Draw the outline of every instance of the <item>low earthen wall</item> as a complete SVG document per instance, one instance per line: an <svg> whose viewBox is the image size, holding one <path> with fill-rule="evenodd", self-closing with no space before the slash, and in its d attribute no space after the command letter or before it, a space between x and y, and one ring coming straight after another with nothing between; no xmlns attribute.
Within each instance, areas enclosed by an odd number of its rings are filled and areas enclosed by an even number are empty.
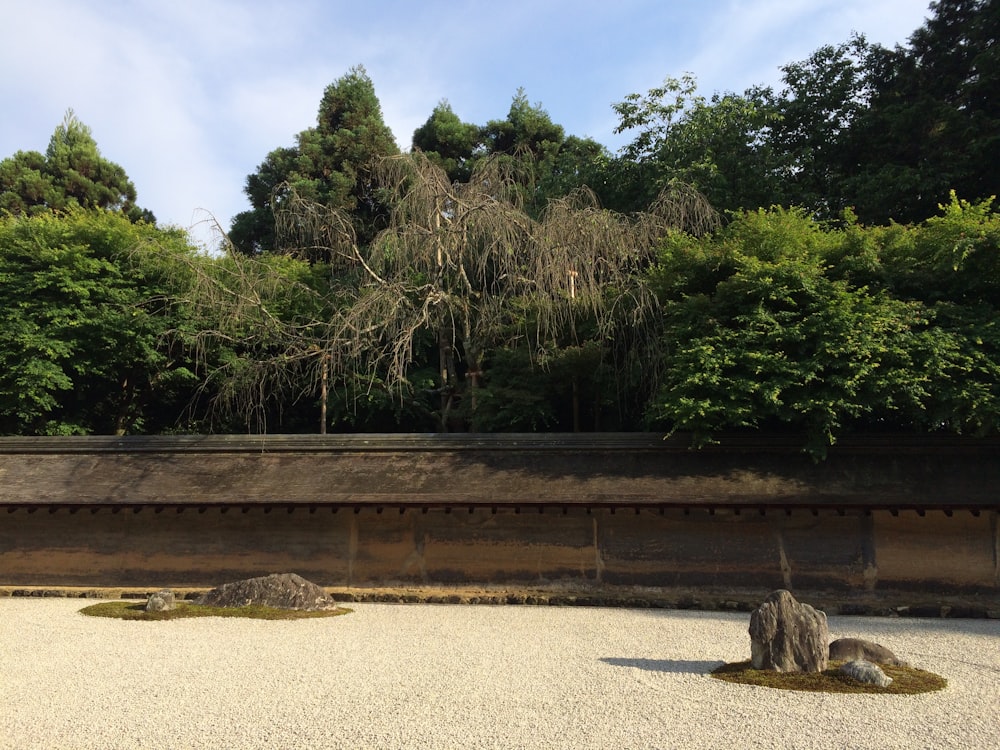
<svg viewBox="0 0 1000 750"><path fill-rule="evenodd" d="M330 587L552 584L665 587L786 588L875 594L890 590L996 597L1000 594L1000 461L1000 444L993 442L918 444L875 442L839 448L818 464L787 443L748 443L699 451L648 436L506 436L495 438L352 436L323 439L220 439L204 441L83 439L64 441L0 439L0 586L212 586L226 580L288 570Z"/></svg>

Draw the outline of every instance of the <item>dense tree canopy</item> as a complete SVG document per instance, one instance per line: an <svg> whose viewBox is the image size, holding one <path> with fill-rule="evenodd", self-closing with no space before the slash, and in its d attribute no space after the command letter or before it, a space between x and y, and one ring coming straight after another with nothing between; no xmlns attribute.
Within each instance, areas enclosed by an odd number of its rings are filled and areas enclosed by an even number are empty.
<svg viewBox="0 0 1000 750"><path fill-rule="evenodd" d="M901 222L919 221L932 213L936 205L946 201L950 189L970 200L981 200L1000 193L1000 137L1000 51L996 42L1000 34L1000 3L995 0L942 0L931 5L933 13L926 23L911 36L908 48L873 49L869 63L870 104L859 116L851 137L853 171L848 185L861 219L874 222L891 218Z"/></svg>
<svg viewBox="0 0 1000 750"><path fill-rule="evenodd" d="M412 147L427 155L432 162L443 168L452 182L468 182L478 164L493 159L506 162L508 168L517 174L525 207L535 218L541 214L550 200L561 198L580 188L590 189L604 204L611 195L607 188L610 153L593 139L565 135L564 129L552 120L541 104L530 104L523 89L516 93L505 118L492 120L481 126L462 122L445 100L439 103L429 119L414 132ZM657 196L654 190L649 200Z"/></svg>
<svg viewBox="0 0 1000 750"><path fill-rule="evenodd" d="M930 19L911 36L909 45L889 50L856 35L844 43L825 45L804 60L783 65L782 86L776 89L755 87L739 95L730 93L699 97L693 77L670 79L644 95L632 94L614 106L620 118L619 131L635 134L616 165L630 191L624 197L639 203L648 198L648 187L680 177L699 188L722 210L751 209L773 205L798 205L825 219L835 219L848 207L865 223L914 222L928 218L954 189L966 199L980 201L1000 193L998 118L1000 77L996 39L1000 33L1000 4L995 0L944 0L932 3Z"/></svg>
<svg viewBox="0 0 1000 750"><path fill-rule="evenodd" d="M65 213L0 219L0 432L24 434L120 434L137 431L172 429L196 380L176 340L185 327L182 311L168 301L173 294L153 266L138 267L129 259L132 249L155 242L162 263L171 255L191 253L180 232L158 230L147 224L136 225L117 214L72 209Z"/></svg>
<svg viewBox="0 0 1000 750"><path fill-rule="evenodd" d="M691 75L678 80L670 78L644 95L633 94L613 106L621 121L616 132L635 131L634 139L622 149L622 157L614 165L619 194L614 197L615 204L626 210L646 204L670 182L678 180L692 185L704 193L716 208L726 211L744 207L780 203L782 170L765 138L778 117L764 100L762 92L752 91L742 96L715 94L709 100L697 94L696 82Z"/></svg>
<svg viewBox="0 0 1000 750"><path fill-rule="evenodd" d="M938 216L917 227L863 228L851 222L840 231L825 228L800 210L773 209L742 213L719 234L699 239L674 234L664 244L653 278L663 300L666 361L660 392L650 406L649 418L668 429L693 432L699 443L719 431L737 428L793 430L807 435L810 446L819 451L847 429L894 429L983 433L997 430L1000 402L1000 334L997 298L1000 219L987 203L974 205L953 199Z"/></svg>
<svg viewBox="0 0 1000 750"><path fill-rule="evenodd" d="M275 335L255 351L261 362L255 371L263 378L281 377L280 370L313 373L299 381L306 391L328 382L347 386L368 380L368 388L383 388L403 401L417 399L442 431L459 424L478 424L478 398L490 377L489 362L498 350L524 347L529 362L555 361L562 346L581 346L580 333L588 329L597 342L610 340L622 324L628 331L653 311L641 270L651 259L652 242L668 227L698 231L710 226L715 214L695 192L673 191L641 217L625 217L599 208L586 193L552 203L538 220L525 210L517 165L499 155L478 160L468 182L452 182L446 172L423 151L384 159L374 172L390 213L387 227L371 243L360 243L347 214L291 192L276 215L279 243L288 249L307 248L330 261L327 282L315 279L308 293L313 298L312 313L287 319L275 311L275 296L265 300L257 291L271 287L268 268L261 262L211 288L212 308L225 313L218 335L235 339L252 319L258 332ZM273 393L262 381L242 384L246 393Z"/></svg>
<svg viewBox="0 0 1000 750"><path fill-rule="evenodd" d="M464 182L470 179L474 156L481 150L481 128L473 124L462 122L446 100L442 100L435 108L428 120L414 132L412 140L413 149L421 151L445 171L450 180Z"/></svg>

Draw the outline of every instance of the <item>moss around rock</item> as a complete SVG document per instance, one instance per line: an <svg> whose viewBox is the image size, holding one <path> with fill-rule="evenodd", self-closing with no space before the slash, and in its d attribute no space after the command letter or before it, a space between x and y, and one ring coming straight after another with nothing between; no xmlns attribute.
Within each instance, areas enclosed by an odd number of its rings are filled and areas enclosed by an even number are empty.
<svg viewBox="0 0 1000 750"><path fill-rule="evenodd" d="M827 669L820 672L783 673L770 670L753 670L750 661L722 665L711 673L711 677L727 682L786 690L834 693L867 693L908 695L937 691L947 687L947 679L934 673L909 667L883 665L883 672L892 679L892 683L886 687L863 683L849 677L839 671L842 662L830 662Z"/></svg>
<svg viewBox="0 0 1000 750"><path fill-rule="evenodd" d="M151 621L160 621L204 617L242 618L268 620L290 620L324 618L350 613L351 609L343 608L309 611L256 606L228 607L210 607L187 602L178 603L174 609L160 612L146 612L145 604L126 601L111 601L98 603L81 609L80 613L89 616L128 620Z"/></svg>

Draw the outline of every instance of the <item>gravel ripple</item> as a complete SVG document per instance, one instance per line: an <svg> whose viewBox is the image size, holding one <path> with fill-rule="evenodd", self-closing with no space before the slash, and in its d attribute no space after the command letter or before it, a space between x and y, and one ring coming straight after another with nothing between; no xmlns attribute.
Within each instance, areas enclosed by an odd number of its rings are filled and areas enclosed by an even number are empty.
<svg viewBox="0 0 1000 750"><path fill-rule="evenodd" d="M749 658L748 615L683 611L544 607L356 604L354 614L330 619L273 622L208 618L161 622L133 622L83 617L81 599L0 599L0 748L60 750L95 748L733 748L855 749L1000 747L1000 621L976 621L830 617L831 637L856 636L878 641L915 665L947 677L950 685L942 692L916 696L814 695L727 684L706 676L717 664Z"/></svg>

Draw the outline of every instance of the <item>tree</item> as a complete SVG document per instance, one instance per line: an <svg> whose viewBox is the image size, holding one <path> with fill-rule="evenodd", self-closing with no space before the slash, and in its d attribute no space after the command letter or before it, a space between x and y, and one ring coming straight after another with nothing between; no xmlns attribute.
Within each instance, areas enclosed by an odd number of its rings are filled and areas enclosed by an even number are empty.
<svg viewBox="0 0 1000 750"><path fill-rule="evenodd" d="M256 255L277 250L272 201L280 197L278 190L292 174L297 157L297 148L279 148L270 152L254 173L247 177L244 190L252 206L251 210L241 212L234 217L227 239L235 249L246 255Z"/></svg>
<svg viewBox="0 0 1000 750"><path fill-rule="evenodd" d="M528 152L536 162L542 162L554 156L565 137L564 129L553 122L541 104L532 105L528 100L523 87L515 94L505 120L490 120L483 129L482 136L487 153L513 156L520 152Z"/></svg>
<svg viewBox="0 0 1000 750"><path fill-rule="evenodd" d="M995 165L1000 162L1000 140L995 136L1000 128L1000 53L995 42L1000 31L1000 4L995 0L943 0L931 4L932 16L911 36L909 46L880 51L873 59L871 104L851 133L856 166L850 183L861 220L873 222L894 219L901 222L917 222L932 214L938 204L947 202L950 189L969 200L981 201L1000 193L1000 178Z"/></svg>
<svg viewBox="0 0 1000 750"><path fill-rule="evenodd" d="M606 193L607 167L610 156L605 148L592 139L566 136L562 127L553 122L541 104L531 105L521 88L514 97L506 117L480 126L462 122L445 100L439 103L429 119L414 132L413 149L422 151L436 164L444 169L451 181L468 182L479 162L501 159L517 174L525 208L532 216L539 217L549 200L563 197L580 188L588 188L603 201Z"/></svg>
<svg viewBox="0 0 1000 750"><path fill-rule="evenodd" d="M534 202L539 205L568 196L581 189L592 192L601 206L613 209L614 187L611 183L611 169L612 155L605 147L592 139L568 136L562 143L555 155L540 172L536 181ZM642 206L643 211L650 206L651 201Z"/></svg>
<svg viewBox="0 0 1000 750"><path fill-rule="evenodd" d="M311 431L317 422L311 408L328 370L325 351L318 343L330 341L331 319L337 314L334 302L322 294L330 271L327 265L273 252L249 257L231 250L227 255L213 259L193 258L173 268L179 303L192 310L192 316L199 321L199 328L188 337L190 349L197 358L201 381L192 410L205 417L214 430L234 428L252 433L267 432L278 424L284 432Z"/></svg>
<svg viewBox="0 0 1000 750"><path fill-rule="evenodd" d="M505 120L490 120L481 130L484 158L507 162L509 169L513 170L523 195L523 205L530 214L537 216L543 211L549 198L554 197L540 192L539 185L552 171L558 154L565 139L565 129L552 121L548 113L540 103L530 104L523 88L518 90L513 99Z"/></svg>
<svg viewBox="0 0 1000 750"><path fill-rule="evenodd" d="M781 166L769 141L777 116L767 101L765 90L750 89L743 95L715 94L709 99L699 95L694 77L686 74L682 79L667 78L661 86L651 89L645 95L631 94L613 107L621 119L615 133L637 131L633 141L625 146L614 166L618 192L611 203L621 210L642 210L672 180L695 186L720 211L780 203L784 198Z"/></svg>
<svg viewBox="0 0 1000 750"><path fill-rule="evenodd" d="M784 89L777 95L767 88L763 94L773 115L768 142L780 166L780 178L786 190L782 203L806 207L821 219L836 219L847 208L860 205L850 186L850 176L856 168L857 154L851 150L857 146L854 131L867 112L873 92L872 66L883 50L868 43L863 36L855 35L847 42L837 45L824 45L803 61L782 65Z"/></svg>
<svg viewBox="0 0 1000 750"><path fill-rule="evenodd" d="M289 191L276 214L278 236L285 247L301 249L301 254L328 258L325 288L313 287L313 313L285 320L273 312L273 303L284 295L263 292L273 278L259 262L239 261L242 271L229 277L225 292L212 298L211 306L225 311L218 334L234 340L250 331L266 339L266 345L256 348L256 372L310 373L300 379L300 393L317 393L323 384L364 384L409 398L425 387L434 391L438 429L454 429L461 411L476 428L478 402L492 351L520 341L535 362L542 351L572 341L574 325L588 319L598 340L633 326L649 312L652 300L636 272L649 262L653 239L668 225L702 228L715 217L696 193L679 191L659 203L659 212L633 220L602 210L583 194L552 204L541 219L534 219L522 209L522 186L512 177L511 161L498 158L481 161L468 182L455 182L425 154L418 152L384 159L376 171L391 211L388 227L369 243L359 242L350 215ZM244 393L260 394L264 388L243 382Z"/></svg>
<svg viewBox="0 0 1000 750"><path fill-rule="evenodd" d="M819 224L802 209L744 212L715 236L696 238L674 234L665 242L651 280L659 293L665 321L663 381L648 413L653 423L672 431L691 431L697 443L707 442L716 433L732 429L789 430L802 434L808 448L818 456L842 434L851 429L995 432L1000 422L1000 351L995 284L977 282L972 276L992 273L996 256L996 219L985 206L956 203L918 228L894 226L865 229L846 216L844 228L834 230Z"/></svg>
<svg viewBox="0 0 1000 750"><path fill-rule="evenodd" d="M358 236L364 241L369 241L384 223L385 209L375 191L371 166L379 159L399 152L391 131L385 124L372 81L363 67L358 66L326 88L320 104L316 126L298 133L295 147L277 149L272 152L253 175L248 176L245 191L253 208L236 216L230 231L230 241L243 254L280 251L274 233L274 211L289 191L332 209L350 212Z"/></svg>
<svg viewBox="0 0 1000 750"><path fill-rule="evenodd" d="M0 210L15 215L34 215L47 211L64 211L72 207L122 212L133 221L156 222L151 213L136 206L136 190L122 167L102 157L89 128L76 117L72 110L68 110L62 123L56 128L44 155L37 152L20 152L0 162Z"/></svg>
<svg viewBox="0 0 1000 750"><path fill-rule="evenodd" d="M447 100L442 100L435 108L428 120L414 132L412 140L413 148L421 151L445 171L451 181L468 181L471 176L474 156L481 147L481 128L471 123L463 123L453 110Z"/></svg>
<svg viewBox="0 0 1000 750"><path fill-rule="evenodd" d="M169 429L176 423L195 381L191 362L176 344L176 335L186 327L183 310L166 301L176 294L153 265L140 268L132 262L131 252L140 246L156 244L159 264L193 252L181 232L160 230L146 223L132 224L121 214L72 208L62 213L0 218L0 432L7 434L118 434Z"/></svg>
<svg viewBox="0 0 1000 750"><path fill-rule="evenodd" d="M1000 258L1000 219L990 199L975 203L959 199L953 192L950 201L940 206L938 215L901 233L898 228L885 230L895 235L882 252L883 275L896 296L922 304L933 324L933 346L927 346L924 368L929 380L925 424L938 428L977 434L995 433L1000 427Z"/></svg>
<svg viewBox="0 0 1000 750"><path fill-rule="evenodd" d="M667 225L702 230L715 216L696 193L678 192L664 199L655 212L634 220L599 208L587 192L552 201L536 221L521 207L519 186L508 169L509 161L499 158L483 162L469 183L451 185L439 168L417 155L386 161L386 185L395 199L392 225L378 237L371 260L364 260L370 275L362 290L363 305L349 310L348 317L360 315L348 330L363 330L365 325L383 326L384 312L371 316L371 301L380 297L396 313L384 330L377 356L392 362L388 370L401 381L405 377L415 333L429 328L438 341L442 424L446 424L455 399L462 399L475 427L478 395L490 350L517 339L527 342L532 357L567 344L580 346L576 328L583 319L594 325L595 338L612 337L618 325L635 326L649 313L652 301L637 273L649 260L653 240Z"/></svg>

